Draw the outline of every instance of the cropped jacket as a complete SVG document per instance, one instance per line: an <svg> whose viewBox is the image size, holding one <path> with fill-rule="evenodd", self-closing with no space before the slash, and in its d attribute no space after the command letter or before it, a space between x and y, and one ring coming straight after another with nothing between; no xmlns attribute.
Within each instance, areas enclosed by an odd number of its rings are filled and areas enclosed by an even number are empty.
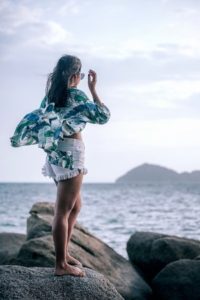
<svg viewBox="0 0 200 300"><path fill-rule="evenodd" d="M83 91L74 87L69 89L69 96L66 101L65 106L61 107L55 107L55 103L48 103L48 98L46 95L42 101L39 108L25 115L17 125L17 126L12 137L10 137L10 142L12 147L17 147L37 144L39 148L41 148L47 153L48 161L53 164L61 167L68 168L72 159L71 155L57 149L57 146L60 139L63 140L64 136L69 136L75 133L77 133L83 130L88 122L95 124L103 124L107 123L111 116L110 111L104 103L99 103L95 101L91 101Z"/></svg>

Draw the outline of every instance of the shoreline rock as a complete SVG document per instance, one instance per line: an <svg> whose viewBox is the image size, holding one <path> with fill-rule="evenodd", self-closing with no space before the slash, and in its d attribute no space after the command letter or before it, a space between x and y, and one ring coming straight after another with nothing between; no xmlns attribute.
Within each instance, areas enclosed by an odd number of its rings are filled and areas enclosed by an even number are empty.
<svg viewBox="0 0 200 300"><path fill-rule="evenodd" d="M70 275L64 276L53 276L54 268L49 268L33 267L29 268L22 266L15 266L5 265L0 267L0 299L8 300L12 299L29 300L42 300L46 299L73 300L122 300L124 299L117 291L113 284L101 274L93 270L85 268L86 273L86 277L79 277Z"/></svg>
<svg viewBox="0 0 200 300"><path fill-rule="evenodd" d="M153 278L166 266L170 263L177 260L182 259L193 259L200 254L200 241L192 239L169 235L162 234L151 232L135 232L129 239L127 242L127 250L128 256L133 265L137 265L142 271L145 275L145 279L150 283Z"/></svg>
<svg viewBox="0 0 200 300"><path fill-rule="evenodd" d="M127 250L129 261L96 236L92 234L83 225L76 222L69 245L70 254L81 261L86 272L86 277L66 276L58 276L63 278L57 279L56 276L52 276L55 264L55 253L52 232L52 224L54 213L54 203L48 202L37 202L32 206L27 223L27 235L12 233L0 233L0 241L1 245L0 252L0 275L3 279L0 288L0 298L7 299L42 299L40 293L54 300L58 292L60 299L92 299L161 300L200 300L200 241L176 236L151 232L136 232L132 234L127 242ZM53 285L53 292L45 288ZM98 285L103 283L104 293ZM70 292L65 286L66 282L71 288ZM62 289L57 292L57 286L54 287L55 283ZM40 279L44 286L40 290ZM82 281L83 277L86 283L85 287ZM28 278L28 289L25 283ZM69 293L75 290L75 294ZM25 294L29 298L23 298ZM31 279L34 284L31 286Z"/></svg>
<svg viewBox="0 0 200 300"><path fill-rule="evenodd" d="M12 259L16 258L17 254L18 254L19 250L25 241L26 239L26 235L24 234L8 232L0 232L0 265L3 264L9 264L9 263Z"/></svg>
<svg viewBox="0 0 200 300"><path fill-rule="evenodd" d="M188 259L180 259L180 260L170 263L160 272L157 275L153 280L152 284L154 293L154 299L157 300L169 300L167 299L174 300L200 300L200 261Z"/></svg>
<svg viewBox="0 0 200 300"><path fill-rule="evenodd" d="M200 241L176 236L172 236L151 232L135 232L129 239L127 242L127 252L131 262L132 262L133 266L137 266L141 271L140 275L147 280L153 291L153 300L200 300Z"/></svg>
<svg viewBox="0 0 200 300"><path fill-rule="evenodd" d="M130 300L142 300L151 299L152 292L150 287L140 275L136 268L133 267L130 261L126 259L96 236L92 234L83 226L77 222L76 223L73 230L71 239L69 243L69 250L70 254L82 262L84 268L91 269L101 274L114 285L119 294L125 299ZM37 202L31 207L30 214L31 214L27 220L27 236L25 241L19 250L18 254L15 258L11 260L9 264L30 267L54 267L55 263L55 254L51 226L53 219L54 207L54 203L48 202Z"/></svg>

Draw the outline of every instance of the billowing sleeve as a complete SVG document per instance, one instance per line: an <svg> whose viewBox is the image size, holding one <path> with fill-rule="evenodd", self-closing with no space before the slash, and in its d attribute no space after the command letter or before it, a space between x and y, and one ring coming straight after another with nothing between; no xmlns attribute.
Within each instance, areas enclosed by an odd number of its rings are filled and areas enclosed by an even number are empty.
<svg viewBox="0 0 200 300"><path fill-rule="evenodd" d="M60 136L62 137L62 131L61 124L59 116L55 111L54 104L50 104L44 109L40 108L33 111L25 115L17 125L13 135L10 139L11 146L15 147L19 147L21 146L38 144L38 148L43 148L47 153L55 149L59 140Z"/></svg>
<svg viewBox="0 0 200 300"><path fill-rule="evenodd" d="M103 124L107 123L110 118L110 111L106 105L102 103L102 104L95 103L91 101L87 101L84 105L84 111L83 109L82 119L90 123L99 124Z"/></svg>
<svg viewBox="0 0 200 300"><path fill-rule="evenodd" d="M10 137L10 142L12 147L18 147L26 145L31 145L36 144L38 143L38 139L37 135L38 127L37 123L40 118L41 114L41 109L37 109L25 115L17 125L17 126L14 132L13 136Z"/></svg>
<svg viewBox="0 0 200 300"><path fill-rule="evenodd" d="M96 124L103 124L107 123L110 118L111 114L109 108L103 103L99 104L101 103L91 101L84 92L79 90L79 99L81 98L80 104L76 107L75 108L75 109L79 115L80 120L91 123Z"/></svg>

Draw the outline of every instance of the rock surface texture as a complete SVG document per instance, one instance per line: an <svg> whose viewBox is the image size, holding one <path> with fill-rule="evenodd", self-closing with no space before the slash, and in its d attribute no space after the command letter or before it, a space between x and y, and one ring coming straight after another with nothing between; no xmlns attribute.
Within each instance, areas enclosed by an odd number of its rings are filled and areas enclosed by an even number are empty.
<svg viewBox="0 0 200 300"><path fill-rule="evenodd" d="M73 300L123 300L123 298L117 291L113 285L101 274L96 272L96 271L85 268L86 273L86 277L80 277L68 275L66 276L53 276L54 268L47 268L35 267L29 268L21 266L15 266L5 265L0 267L0 299L9 300L13 299L28 300L42 300L46 299Z"/></svg>
<svg viewBox="0 0 200 300"><path fill-rule="evenodd" d="M154 298L152 299L159 300L200 300L200 260L181 259L171 263L166 266L154 279L152 283L154 294Z"/></svg>
<svg viewBox="0 0 200 300"><path fill-rule="evenodd" d="M0 265L4 264L8 264L10 261L16 257L19 251L19 250L25 241L26 239L26 235L18 233L2 232L0 234Z"/></svg>

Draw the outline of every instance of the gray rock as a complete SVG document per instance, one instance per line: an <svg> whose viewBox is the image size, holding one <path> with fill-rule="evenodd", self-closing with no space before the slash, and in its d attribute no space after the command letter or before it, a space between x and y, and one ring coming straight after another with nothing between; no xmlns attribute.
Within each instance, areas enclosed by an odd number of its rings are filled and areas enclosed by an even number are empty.
<svg viewBox="0 0 200 300"><path fill-rule="evenodd" d="M0 265L5 264L9 264L12 259L16 257L20 249L26 238L26 235L18 233L5 232L1 232L0 235Z"/></svg>
<svg viewBox="0 0 200 300"><path fill-rule="evenodd" d="M142 271L147 281L151 281L152 278L169 263L177 260L186 258L190 259L194 258L200 254L200 241L191 239L183 238L175 236L171 236L157 233L147 232L135 232L129 239L127 243L127 250L128 256L133 265L137 265Z"/></svg>
<svg viewBox="0 0 200 300"><path fill-rule="evenodd" d="M77 222L76 222L69 245L69 251L71 255L82 262L83 266L97 271L104 275L110 282L114 284L119 293L126 299L142 300L151 298L151 289L128 260L121 256L101 240L92 234L83 226ZM54 267L55 263L55 254L51 228L54 203L45 202L35 203L30 211L31 215L28 222L28 228L27 233L29 238L21 248L17 257L12 263L29 267L36 266L41 267ZM39 231L43 231L42 237Z"/></svg>
<svg viewBox="0 0 200 300"><path fill-rule="evenodd" d="M29 212L30 213L32 213L44 215L49 215L53 216L54 214L55 203L53 202L36 202L36 204L35 202Z"/></svg>
<svg viewBox="0 0 200 300"><path fill-rule="evenodd" d="M37 267L28 268L21 266L14 266L7 265L3 266L0 266L0 299L9 300L13 299L28 300L42 300L46 299L51 300L57 299L62 300L110 300L123 300L122 296L117 291L113 285L101 274L93 270L85 268L86 276L84 277L79 277L71 275L57 276L53 276L54 269Z"/></svg>
<svg viewBox="0 0 200 300"><path fill-rule="evenodd" d="M47 235L38 238L34 238L26 241L25 242L20 249L16 258L11 261L10 264L19 265L29 267L33 267L37 266L44 267L53 267L55 264L55 251L53 243L53 238L51 235Z"/></svg>
<svg viewBox="0 0 200 300"><path fill-rule="evenodd" d="M175 262L169 264L160 272L157 275L152 282L152 284L154 295L154 299L157 300L200 300L200 261L198 260L182 259Z"/></svg>
<svg viewBox="0 0 200 300"><path fill-rule="evenodd" d="M29 212L30 214L29 218L27 220L27 240L34 238L43 236L51 234L52 228L52 224L54 213L54 203L50 202L38 202L34 204Z"/></svg>

